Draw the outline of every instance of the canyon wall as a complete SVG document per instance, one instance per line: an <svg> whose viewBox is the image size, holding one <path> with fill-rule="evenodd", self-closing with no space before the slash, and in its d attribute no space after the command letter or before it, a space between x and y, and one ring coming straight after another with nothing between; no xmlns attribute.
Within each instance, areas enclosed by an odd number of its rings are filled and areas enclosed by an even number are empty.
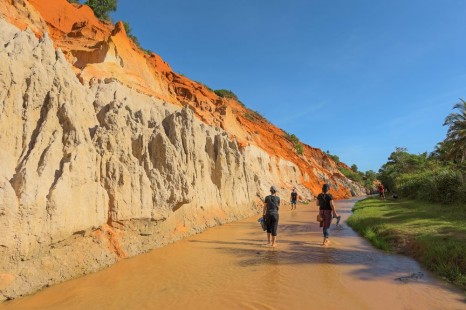
<svg viewBox="0 0 466 310"><path fill-rule="evenodd" d="M116 25L98 21L88 7L70 4L64 0L12 0L0 2L0 301L18 297L58 282L96 271L117 261L175 241L213 226L258 214L262 207L262 201L271 185L277 186L285 204L292 187L298 188L301 202L313 200L324 182L330 182L336 198L364 194L364 188L343 176L334 161L320 150L304 144L304 154L298 155L283 131L234 100L219 97L205 86L174 73L158 55L142 53L128 38L120 22Z"/></svg>
<svg viewBox="0 0 466 310"><path fill-rule="evenodd" d="M82 85L61 51L56 49L47 34L38 40L31 30L22 31L0 18L0 299L4 300L30 293L45 286L98 270L119 260L174 241L212 226L257 214L262 206L261 200L271 184L275 184L286 190L284 184L298 187L303 199L312 199L313 193L299 183L305 177L294 163L272 155L253 145L241 146L222 129L200 122L189 107L180 107L134 90L113 79L93 80L86 86Z"/></svg>

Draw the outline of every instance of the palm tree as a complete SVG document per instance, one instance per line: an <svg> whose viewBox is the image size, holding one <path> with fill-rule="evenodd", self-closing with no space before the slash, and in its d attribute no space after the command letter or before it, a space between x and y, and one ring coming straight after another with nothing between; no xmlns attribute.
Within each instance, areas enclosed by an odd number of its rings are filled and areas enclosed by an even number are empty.
<svg viewBox="0 0 466 310"><path fill-rule="evenodd" d="M466 101L459 99L462 101L454 105L453 109L456 109L460 112L451 113L447 116L443 125L445 126L448 125L449 127L446 138L444 141L444 146L448 148L447 153L448 157L454 160L459 160L461 164L465 161L466 157Z"/></svg>
<svg viewBox="0 0 466 310"><path fill-rule="evenodd" d="M429 156L431 159L435 159L443 161L450 161L455 160L454 155L455 154L450 154L451 145L452 143L446 141L442 141L438 143L437 144L433 152L431 152Z"/></svg>

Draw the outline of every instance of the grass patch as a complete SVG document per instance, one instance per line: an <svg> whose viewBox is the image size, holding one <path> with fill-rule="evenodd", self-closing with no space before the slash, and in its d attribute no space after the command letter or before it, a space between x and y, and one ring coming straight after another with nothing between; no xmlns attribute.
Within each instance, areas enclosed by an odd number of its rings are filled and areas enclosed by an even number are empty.
<svg viewBox="0 0 466 310"><path fill-rule="evenodd" d="M236 100L238 100L238 98L236 94L230 90L222 89L217 89L219 90L214 90L215 94L216 94L220 97L224 98L228 98Z"/></svg>
<svg viewBox="0 0 466 310"><path fill-rule="evenodd" d="M372 197L356 203L353 209L354 213L348 220L348 224L360 234L371 242L375 246L385 251L407 254L418 260L424 267L466 291L466 205L444 205L411 200L386 200L382 201L377 198Z"/></svg>

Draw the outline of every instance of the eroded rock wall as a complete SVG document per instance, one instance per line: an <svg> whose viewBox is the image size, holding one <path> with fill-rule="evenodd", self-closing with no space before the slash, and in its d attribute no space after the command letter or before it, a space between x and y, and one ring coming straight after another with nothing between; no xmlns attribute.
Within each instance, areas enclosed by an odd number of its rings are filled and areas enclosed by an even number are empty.
<svg viewBox="0 0 466 310"><path fill-rule="evenodd" d="M83 86L60 50L55 50L48 36L39 39L29 30L21 31L0 18L0 300L18 297L52 284L98 270L119 260L169 243L212 226L257 214L262 208L261 200L272 183L284 189L298 184L303 176L297 165L265 152L254 146L240 147L224 130L207 125L196 118L189 107L180 108L129 88L112 79L94 80ZM301 195L306 198L313 197L310 191L302 186Z"/></svg>

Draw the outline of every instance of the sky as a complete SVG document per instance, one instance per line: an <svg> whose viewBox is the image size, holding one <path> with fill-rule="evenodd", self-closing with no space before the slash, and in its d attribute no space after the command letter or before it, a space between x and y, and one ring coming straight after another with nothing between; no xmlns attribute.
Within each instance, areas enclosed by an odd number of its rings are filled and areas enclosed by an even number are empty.
<svg viewBox="0 0 466 310"><path fill-rule="evenodd" d="M387 160L396 147L404 147L414 154L433 151L436 144L445 138L447 127L442 124L455 103L466 97L466 0L229 0L118 0L118 10L111 15L114 21L123 20L130 24L132 31L143 47L156 53L169 63L173 70L214 89L227 89L233 91L248 108L257 111L272 123L298 138L305 143L336 155L348 165L356 164L360 171L378 170Z"/></svg>

